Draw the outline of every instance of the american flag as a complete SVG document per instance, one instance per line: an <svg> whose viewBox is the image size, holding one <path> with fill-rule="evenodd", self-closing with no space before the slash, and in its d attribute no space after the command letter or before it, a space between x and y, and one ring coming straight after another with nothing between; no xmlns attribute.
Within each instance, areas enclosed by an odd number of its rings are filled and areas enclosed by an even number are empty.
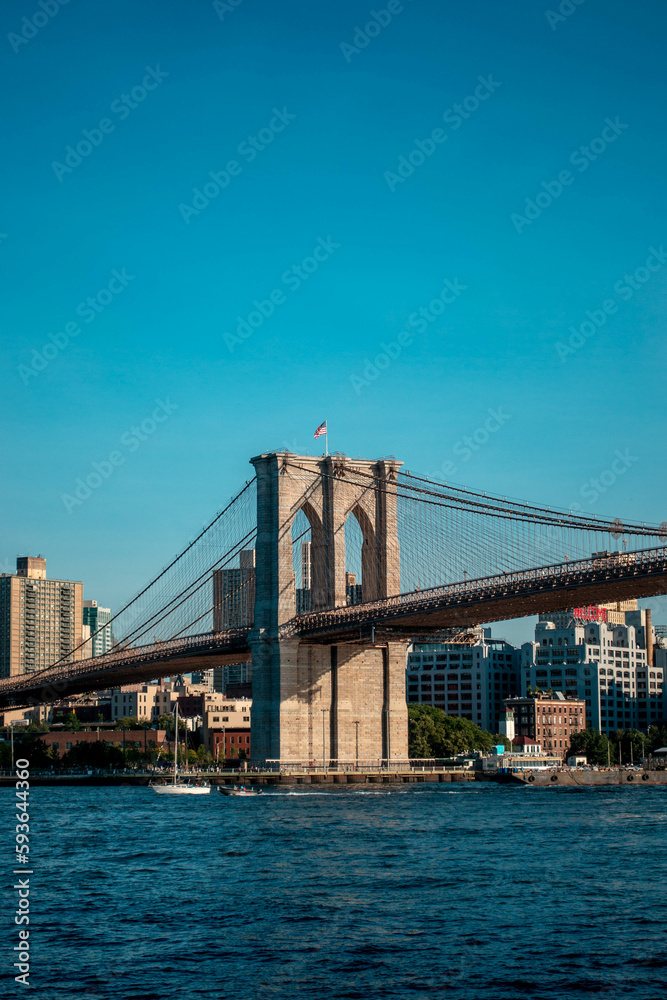
<svg viewBox="0 0 667 1000"><path fill-rule="evenodd" d="M320 436L327 434L327 422L326 420L318 426L314 434L314 438L316 439Z"/></svg>

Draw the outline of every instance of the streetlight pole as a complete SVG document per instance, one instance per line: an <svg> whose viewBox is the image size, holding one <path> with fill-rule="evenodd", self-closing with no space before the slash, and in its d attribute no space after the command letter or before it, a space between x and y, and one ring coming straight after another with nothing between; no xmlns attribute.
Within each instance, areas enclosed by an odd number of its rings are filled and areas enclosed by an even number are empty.
<svg viewBox="0 0 667 1000"><path fill-rule="evenodd" d="M323 718L322 722L323 744L323 748L322 752L323 756L323 771L326 771L326 740L325 721L326 709L321 709Z"/></svg>

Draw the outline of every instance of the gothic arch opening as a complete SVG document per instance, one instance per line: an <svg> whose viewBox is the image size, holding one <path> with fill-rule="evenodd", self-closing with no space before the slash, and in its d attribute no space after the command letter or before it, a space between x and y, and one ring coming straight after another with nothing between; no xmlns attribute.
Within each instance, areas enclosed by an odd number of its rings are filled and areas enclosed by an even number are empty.
<svg viewBox="0 0 667 1000"><path fill-rule="evenodd" d="M326 608L325 552L324 545L324 535L321 520L317 512L309 502L305 502L295 514L291 528L293 568L294 572L296 613L300 614L315 610Z"/></svg>
<svg viewBox="0 0 667 1000"><path fill-rule="evenodd" d="M350 511L345 523L345 559L347 604L351 605L375 599L377 587L376 542L373 523L363 507L358 504Z"/></svg>

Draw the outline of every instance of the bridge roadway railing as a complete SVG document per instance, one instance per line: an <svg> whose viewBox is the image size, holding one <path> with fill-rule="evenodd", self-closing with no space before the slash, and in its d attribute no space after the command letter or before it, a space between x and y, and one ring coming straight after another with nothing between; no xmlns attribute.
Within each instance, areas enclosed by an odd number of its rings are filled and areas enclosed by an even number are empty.
<svg viewBox="0 0 667 1000"><path fill-rule="evenodd" d="M247 641L248 629L240 628L213 633L207 633L170 640L156 641L145 646L123 649L85 660L73 661L65 661L37 673L29 673L0 680L0 692L7 690L19 692L25 689L47 686L64 679L70 680L86 674L95 675L107 671L111 672L125 663L141 663L155 661L161 662L170 657L190 652L195 653L218 650L220 647L243 648Z"/></svg>
<svg viewBox="0 0 667 1000"><path fill-rule="evenodd" d="M667 572L667 545L629 553L618 553L491 576L408 592L372 602L331 610L300 615L283 626L283 635L304 635L331 630L340 626L371 623L398 617L410 613L421 613L441 609L445 602L453 604L480 602L495 597L506 597L529 587L534 593L567 583L593 583L651 573Z"/></svg>

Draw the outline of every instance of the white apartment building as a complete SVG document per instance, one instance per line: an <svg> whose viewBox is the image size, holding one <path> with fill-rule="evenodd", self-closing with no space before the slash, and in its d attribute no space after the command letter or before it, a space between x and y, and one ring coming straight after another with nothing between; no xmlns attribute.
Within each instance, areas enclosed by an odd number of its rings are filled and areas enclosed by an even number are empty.
<svg viewBox="0 0 667 1000"><path fill-rule="evenodd" d="M535 641L523 644L521 651L521 684L523 697L531 689L559 691L568 696L575 696L585 701L588 726L608 734L618 729L636 728L643 730L664 716L664 698L665 650L654 649L649 612L638 610L615 612L613 622L590 619L604 617L598 613L601 609L576 609L584 614L562 613L557 624L549 620L539 621L535 629ZM626 624L615 623L622 614Z"/></svg>
<svg viewBox="0 0 667 1000"><path fill-rule="evenodd" d="M116 722L121 718L132 717L149 721L156 719L164 712L169 712L173 709L169 707L156 711L160 689L157 685L150 685L128 685L121 688L111 690L111 721Z"/></svg>
<svg viewBox="0 0 667 1000"><path fill-rule="evenodd" d="M102 655L112 650L113 645L113 637L111 621L111 609L100 606L96 600L83 600L83 625L89 627L90 645L90 656L97 656Z"/></svg>
<svg viewBox="0 0 667 1000"><path fill-rule="evenodd" d="M179 698L202 695L208 696L204 685L178 684L172 681L162 681L155 684L126 685L120 688L112 689L110 693L111 705L111 720L115 722L124 717L136 717L140 719L157 720L161 715L173 713L176 702Z"/></svg>
<svg viewBox="0 0 667 1000"><path fill-rule="evenodd" d="M434 643L415 643L407 656L407 703L422 703L441 708L449 715L465 718L493 733L497 733L504 714L503 700L519 694L520 684L519 666L520 651L503 639L493 639L489 628L478 628L464 633L450 641Z"/></svg>

